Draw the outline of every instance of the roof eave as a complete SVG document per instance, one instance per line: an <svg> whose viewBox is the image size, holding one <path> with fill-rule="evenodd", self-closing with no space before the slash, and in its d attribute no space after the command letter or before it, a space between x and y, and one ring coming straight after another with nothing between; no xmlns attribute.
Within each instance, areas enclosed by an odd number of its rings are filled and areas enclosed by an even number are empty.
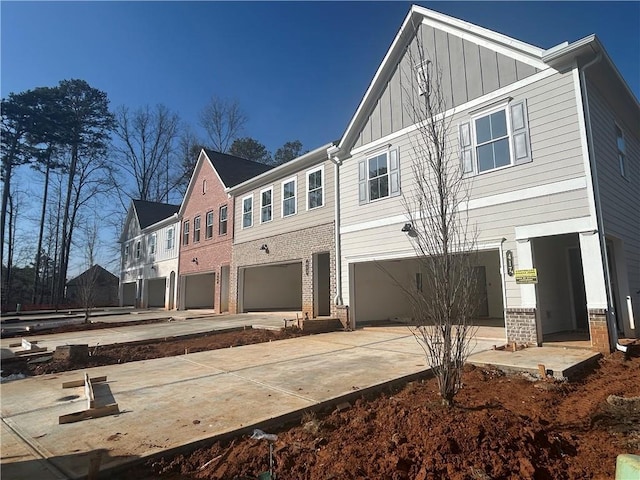
<svg viewBox="0 0 640 480"><path fill-rule="evenodd" d="M304 154L288 162L282 164L247 180L237 185L224 189L230 195L236 195L247 191L269 182L286 176L318 163L323 162L327 159L327 149L335 144L329 143Z"/></svg>

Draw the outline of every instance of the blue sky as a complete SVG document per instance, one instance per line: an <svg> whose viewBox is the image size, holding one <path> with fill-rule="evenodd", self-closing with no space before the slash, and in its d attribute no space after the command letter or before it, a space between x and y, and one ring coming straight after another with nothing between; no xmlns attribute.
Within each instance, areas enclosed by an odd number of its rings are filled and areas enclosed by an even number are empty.
<svg viewBox="0 0 640 480"><path fill-rule="evenodd" d="M1 96L39 86L51 86L66 78L81 78L107 93L113 107L123 104L133 107L161 102L179 113L183 120L197 128L198 113L212 94L238 99L250 118L244 133L261 141L272 151L288 140L299 139L310 150L341 136L410 6L407 2L1 2ZM636 96L640 98L640 2L425 2L421 5L546 48L596 32Z"/></svg>
<svg viewBox="0 0 640 480"><path fill-rule="evenodd" d="M165 104L204 137L197 124L198 113L212 95L238 99L250 119L243 134L257 139L273 152L286 141L298 139L310 150L341 137L412 3L406 2L21 2L0 1L1 62L0 91L2 96L40 86L54 86L62 79L79 78L108 94L112 109L123 104L133 108L145 105ZM640 2L422 2L421 5L545 48L596 33L635 95L640 98ZM21 182L32 186L29 207L35 217L41 197L37 181ZM21 234L33 242L34 224L23 226ZM29 168L18 169L16 181L29 174Z"/></svg>

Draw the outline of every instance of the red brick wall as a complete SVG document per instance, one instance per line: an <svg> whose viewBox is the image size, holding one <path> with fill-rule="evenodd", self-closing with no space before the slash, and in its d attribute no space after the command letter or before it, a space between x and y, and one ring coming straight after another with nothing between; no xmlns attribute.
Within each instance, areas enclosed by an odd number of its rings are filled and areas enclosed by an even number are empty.
<svg viewBox="0 0 640 480"><path fill-rule="evenodd" d="M224 187L218 178L209 161L205 159L192 182L192 189L186 197L179 237L180 244L179 265L179 272L181 277L200 273L216 273L216 280L214 297L215 301L214 309L219 312L220 298L220 283L219 278L221 265L230 265L233 227L233 203L224 191ZM219 210L222 205L227 205L227 235L219 235ZM206 213L213 210L214 215L213 234L212 238L206 239ZM199 215L201 219L200 240L194 244L194 218ZM185 220L189 220L189 245L183 245L183 226ZM203 181L206 181L206 188L203 190ZM184 292L180 292L180 296L184 300ZM196 257L197 263L192 261Z"/></svg>

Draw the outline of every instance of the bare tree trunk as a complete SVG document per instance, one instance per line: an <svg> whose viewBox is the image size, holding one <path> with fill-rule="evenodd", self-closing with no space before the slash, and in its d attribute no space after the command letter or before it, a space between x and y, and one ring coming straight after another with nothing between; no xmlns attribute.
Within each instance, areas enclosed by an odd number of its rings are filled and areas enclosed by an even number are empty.
<svg viewBox="0 0 640 480"><path fill-rule="evenodd" d="M49 151L47 155L45 175L45 180L42 206L40 223L37 249L36 256L36 262L34 272L33 294L32 299L32 303L36 303L37 292L40 276L39 274L40 270L42 247L46 209L47 204L49 183L50 168L51 162L50 164L51 151Z"/></svg>
<svg viewBox="0 0 640 480"><path fill-rule="evenodd" d="M78 144L73 144L71 152L71 161L69 169L66 197L63 212L62 232L60 254L60 266L58 270L58 281L55 296L55 303L57 307L64 294L69 257L68 256L70 249L70 243L71 237L69 233L70 227L70 222L69 215L71 204L73 185L75 178L78 156Z"/></svg>

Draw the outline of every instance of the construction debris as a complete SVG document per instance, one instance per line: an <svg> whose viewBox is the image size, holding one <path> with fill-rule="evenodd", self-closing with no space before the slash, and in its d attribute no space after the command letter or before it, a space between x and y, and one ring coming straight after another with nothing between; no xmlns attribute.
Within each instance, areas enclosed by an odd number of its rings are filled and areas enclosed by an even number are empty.
<svg viewBox="0 0 640 480"><path fill-rule="evenodd" d="M96 406L94 387L94 383L106 382L107 377L105 376L90 378L86 372L83 380L64 382L61 388L70 388L79 387L84 385L84 390L87 403L87 408L79 412L59 416L59 424L71 423L91 418L96 418L120 413L119 408L117 403L108 404L103 406Z"/></svg>

